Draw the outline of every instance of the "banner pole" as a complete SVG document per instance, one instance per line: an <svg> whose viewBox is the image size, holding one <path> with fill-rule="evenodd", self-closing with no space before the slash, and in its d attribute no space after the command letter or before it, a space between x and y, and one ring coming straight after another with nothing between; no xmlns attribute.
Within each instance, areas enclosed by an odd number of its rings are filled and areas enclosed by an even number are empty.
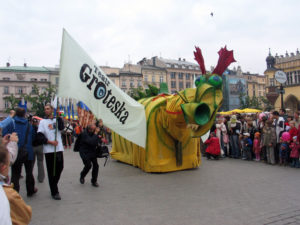
<svg viewBox="0 0 300 225"><path fill-rule="evenodd" d="M57 141L58 125L58 117L59 113L58 110L59 102L59 98L57 98L56 114L56 119L55 134L55 141ZM54 161L53 172L53 176L55 176L56 172L56 147L58 146L54 146Z"/></svg>

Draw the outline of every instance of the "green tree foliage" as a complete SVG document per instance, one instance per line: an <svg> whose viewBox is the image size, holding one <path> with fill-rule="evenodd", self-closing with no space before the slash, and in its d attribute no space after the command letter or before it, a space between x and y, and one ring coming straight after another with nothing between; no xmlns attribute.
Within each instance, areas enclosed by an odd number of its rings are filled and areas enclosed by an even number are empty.
<svg viewBox="0 0 300 225"><path fill-rule="evenodd" d="M263 110L268 111L269 111L274 108L273 107L269 101L268 99L267 99L263 96L258 97L254 96L251 98L244 93L242 93L239 95L240 105L240 109L251 108Z"/></svg>
<svg viewBox="0 0 300 225"><path fill-rule="evenodd" d="M34 111L36 115L40 117L44 117L44 107L46 103L50 103L52 98L55 96L56 90L53 86L51 86L42 91L35 85L34 85L31 93L30 94L25 96L25 99L29 102L31 103L31 111Z"/></svg>
<svg viewBox="0 0 300 225"><path fill-rule="evenodd" d="M15 110L18 106L18 104L20 100L23 96L23 94L20 98L16 98L12 93L11 95L4 98L7 102L8 100L9 106L10 107L6 108L5 112L7 113L11 110Z"/></svg>
<svg viewBox="0 0 300 225"><path fill-rule="evenodd" d="M139 88L135 88L131 89L132 90L127 93L134 99L137 100L144 98L158 95L159 91L159 90L156 86L150 85L148 85L148 89L144 89L140 87Z"/></svg>

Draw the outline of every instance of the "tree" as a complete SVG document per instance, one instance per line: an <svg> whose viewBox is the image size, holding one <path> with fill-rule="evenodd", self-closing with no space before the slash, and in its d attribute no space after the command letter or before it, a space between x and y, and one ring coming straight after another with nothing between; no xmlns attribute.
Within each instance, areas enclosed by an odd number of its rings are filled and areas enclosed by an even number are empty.
<svg viewBox="0 0 300 225"><path fill-rule="evenodd" d="M129 95L136 100L138 100L144 98L158 95L159 91L159 87L158 89L157 87L152 85L148 85L148 89L145 89L145 91L142 87L130 89L132 90L128 92Z"/></svg>
<svg viewBox="0 0 300 225"><path fill-rule="evenodd" d="M135 88L131 89L128 93L128 95L130 95L133 99L138 100L146 97L146 94L143 88L141 87L137 88Z"/></svg>
<svg viewBox="0 0 300 225"><path fill-rule="evenodd" d="M25 95L24 99L31 103L31 111L34 111L36 115L40 117L44 117L44 107L46 103L50 103L56 92L56 89L52 86L49 87L42 91L36 86L38 85L34 85L32 91L29 95Z"/></svg>
<svg viewBox="0 0 300 225"><path fill-rule="evenodd" d="M20 100L23 96L22 94L20 98L16 98L12 93L11 95L4 98L7 102L8 100L9 106L10 107L6 108L5 112L8 113L9 113L10 110L15 110L18 106L18 102L19 104Z"/></svg>
<svg viewBox="0 0 300 225"><path fill-rule="evenodd" d="M268 99L263 96L260 97L261 101L262 103L263 101L264 106L264 110L267 111L272 111L270 110L274 109L274 107Z"/></svg>
<svg viewBox="0 0 300 225"><path fill-rule="evenodd" d="M259 109L262 110L269 111L274 108L273 107L269 101L268 99L267 99L263 96L258 97L254 96L251 98L244 93L240 93L239 97L240 103L240 109L249 108Z"/></svg>

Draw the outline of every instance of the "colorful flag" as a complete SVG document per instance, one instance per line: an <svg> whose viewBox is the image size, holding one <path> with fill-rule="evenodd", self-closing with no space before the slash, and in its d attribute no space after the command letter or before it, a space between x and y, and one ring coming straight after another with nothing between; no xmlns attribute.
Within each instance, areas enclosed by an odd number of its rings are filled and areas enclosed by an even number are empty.
<svg viewBox="0 0 300 225"><path fill-rule="evenodd" d="M104 125L130 141L142 147L145 147L146 135L146 121L144 107L125 93L110 80L100 68L64 29L63 36L60 63L60 71L58 95L62 97L70 97L84 102L88 108L97 118L102 118Z"/></svg>

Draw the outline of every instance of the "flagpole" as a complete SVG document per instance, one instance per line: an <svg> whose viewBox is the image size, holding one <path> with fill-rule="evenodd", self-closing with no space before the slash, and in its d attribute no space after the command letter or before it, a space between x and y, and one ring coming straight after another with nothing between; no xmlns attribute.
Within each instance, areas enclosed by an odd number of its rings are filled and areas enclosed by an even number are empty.
<svg viewBox="0 0 300 225"><path fill-rule="evenodd" d="M55 142L57 141L58 125L58 121L59 109L58 111L59 103L59 99L57 98L56 113L56 119L55 134ZM54 147L54 163L53 172L53 176L55 176L56 172L56 144Z"/></svg>

